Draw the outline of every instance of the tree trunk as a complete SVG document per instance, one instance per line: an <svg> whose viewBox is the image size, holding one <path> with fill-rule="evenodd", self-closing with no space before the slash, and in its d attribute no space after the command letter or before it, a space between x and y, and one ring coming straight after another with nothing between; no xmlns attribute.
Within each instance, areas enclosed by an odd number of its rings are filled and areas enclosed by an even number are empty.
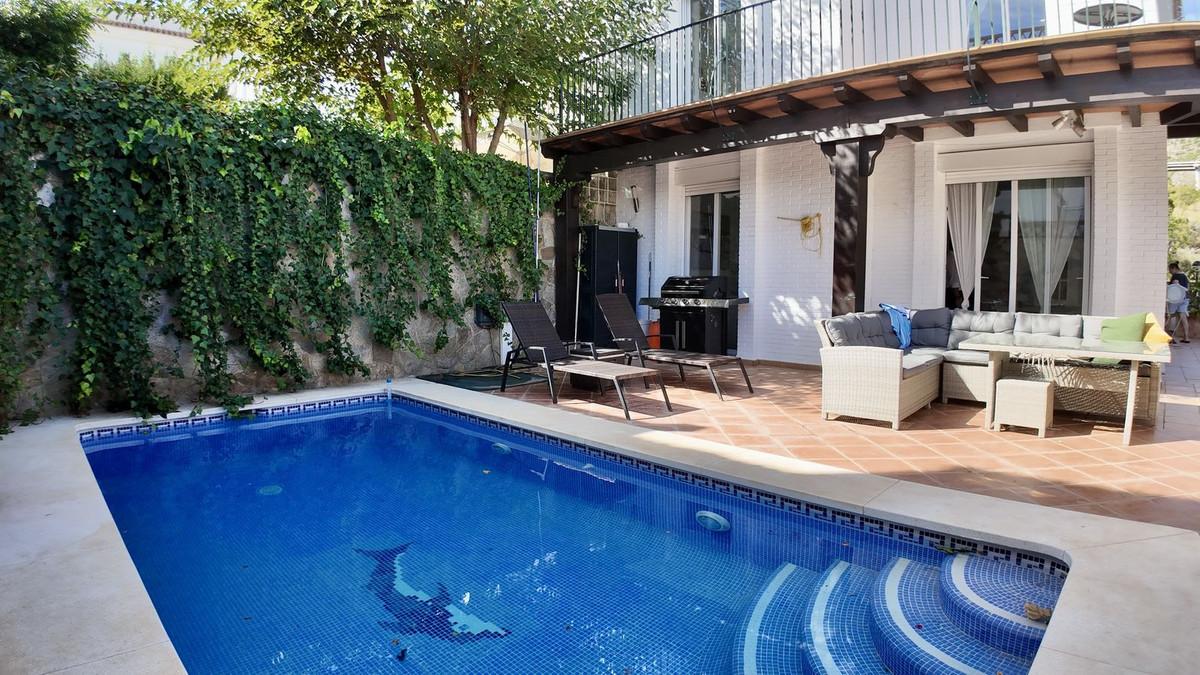
<svg viewBox="0 0 1200 675"><path fill-rule="evenodd" d="M440 144L440 138L432 122L422 88L417 79L413 69L409 68L411 90L412 90L414 105L414 110L418 116L431 142L435 144Z"/></svg>
<svg viewBox="0 0 1200 675"><path fill-rule="evenodd" d="M492 135L488 150L488 154L495 154L503 134L507 116L507 102L500 105L497 115L497 120Z"/></svg>
<svg viewBox="0 0 1200 675"><path fill-rule="evenodd" d="M466 89L460 88L458 92L461 134L461 145L464 152L472 154L477 153L477 119L472 113L470 95Z"/></svg>

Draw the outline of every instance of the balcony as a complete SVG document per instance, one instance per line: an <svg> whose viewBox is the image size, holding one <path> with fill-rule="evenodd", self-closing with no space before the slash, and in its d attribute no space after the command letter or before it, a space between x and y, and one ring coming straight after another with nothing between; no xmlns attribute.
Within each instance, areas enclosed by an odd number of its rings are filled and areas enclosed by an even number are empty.
<svg viewBox="0 0 1200 675"><path fill-rule="evenodd" d="M1029 40L1200 19L1200 0L847 0L765 0L673 29L586 60L560 88L558 135L773 86L919 57L948 53L968 53L972 49Z"/></svg>

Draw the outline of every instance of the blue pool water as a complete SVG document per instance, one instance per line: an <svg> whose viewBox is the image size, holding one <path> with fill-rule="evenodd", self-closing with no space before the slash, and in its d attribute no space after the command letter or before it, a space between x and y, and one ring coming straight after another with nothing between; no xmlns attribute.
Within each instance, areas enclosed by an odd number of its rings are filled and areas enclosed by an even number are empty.
<svg viewBox="0 0 1200 675"><path fill-rule="evenodd" d="M1035 645L1026 634L1007 637L1010 652L989 645L991 614L956 609L940 584L952 584L950 557L938 550L803 516L747 499L397 402L364 405L332 414L232 421L192 430L84 442L88 458L130 553L183 663L193 673L319 672L384 673L628 673L827 672L834 665L848 672L880 672L885 659L894 672L939 672L903 664L906 656L931 646L952 660L1011 673L1027 668ZM984 597L991 579L1008 591L995 602L1022 602L1005 575L1017 571L1042 605L1052 604L1062 579L973 556L966 575ZM887 583L894 581L929 628L924 648L886 618ZM731 525L724 533L701 526L697 511L712 511ZM950 634L943 644L932 629L941 620ZM926 607L929 593L941 613Z"/></svg>

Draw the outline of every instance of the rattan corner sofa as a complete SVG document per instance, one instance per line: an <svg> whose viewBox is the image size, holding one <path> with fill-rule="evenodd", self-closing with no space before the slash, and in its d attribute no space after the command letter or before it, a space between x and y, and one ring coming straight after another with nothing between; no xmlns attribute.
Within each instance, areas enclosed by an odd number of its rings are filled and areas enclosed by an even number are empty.
<svg viewBox="0 0 1200 675"><path fill-rule="evenodd" d="M960 343L972 337L987 334L1026 334L1099 339L1102 320L1109 317L1070 315L990 312L940 308L912 312L912 348L902 353L900 343L885 312L862 312L817 321L821 345L823 417L846 416L888 421L897 429L904 418L938 398L986 402L993 379L987 353L959 348ZM1085 361L1048 362L1013 359L1006 362L998 375L1043 379L1055 382L1055 409L1083 415L1123 416L1128 374L1125 365L1106 365ZM1156 417L1161 376L1159 364L1143 364L1139 373L1134 416L1153 423Z"/></svg>

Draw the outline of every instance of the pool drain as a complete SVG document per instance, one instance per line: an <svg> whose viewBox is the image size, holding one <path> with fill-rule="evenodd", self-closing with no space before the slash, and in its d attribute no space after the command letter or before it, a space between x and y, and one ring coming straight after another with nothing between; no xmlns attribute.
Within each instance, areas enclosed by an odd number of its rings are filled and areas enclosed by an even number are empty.
<svg viewBox="0 0 1200 675"><path fill-rule="evenodd" d="M260 495L267 496L272 496L279 495L283 489L280 485L267 485L259 488L256 492Z"/></svg>
<svg viewBox="0 0 1200 675"><path fill-rule="evenodd" d="M724 532L729 530L731 526L728 520L723 516L715 512L704 510L696 511L695 519L701 526L710 531L717 532Z"/></svg>
<svg viewBox="0 0 1200 675"><path fill-rule="evenodd" d="M508 445L500 442L496 442L491 445L492 450L496 451L499 454L504 455L508 455L512 453L512 448Z"/></svg>

